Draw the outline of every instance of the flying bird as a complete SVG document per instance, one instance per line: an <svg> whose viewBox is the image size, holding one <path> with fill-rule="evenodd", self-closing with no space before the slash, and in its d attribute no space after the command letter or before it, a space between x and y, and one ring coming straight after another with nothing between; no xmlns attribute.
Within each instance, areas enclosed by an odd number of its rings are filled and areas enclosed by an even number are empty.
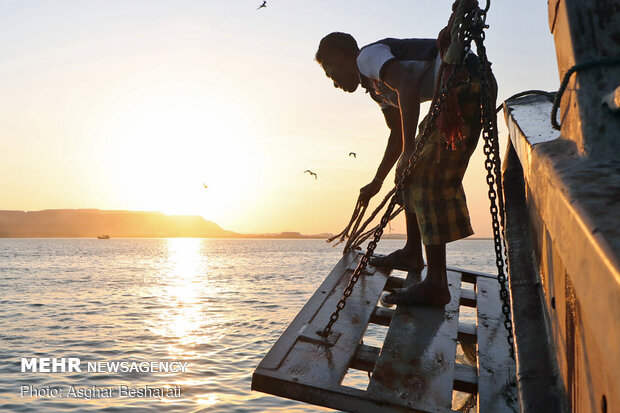
<svg viewBox="0 0 620 413"><path fill-rule="evenodd" d="M264 0L262 3L257 9L258 10L262 8L266 8L267 7L266 2L266 0Z"/></svg>
<svg viewBox="0 0 620 413"><path fill-rule="evenodd" d="M304 171L304 173L308 173L316 178L314 179L317 179L317 174L309 170L305 170L307 171Z"/></svg>
<svg viewBox="0 0 620 413"><path fill-rule="evenodd" d="M352 154L353 155L355 159L356 157L356 153L352 152L349 153L349 158Z"/></svg>

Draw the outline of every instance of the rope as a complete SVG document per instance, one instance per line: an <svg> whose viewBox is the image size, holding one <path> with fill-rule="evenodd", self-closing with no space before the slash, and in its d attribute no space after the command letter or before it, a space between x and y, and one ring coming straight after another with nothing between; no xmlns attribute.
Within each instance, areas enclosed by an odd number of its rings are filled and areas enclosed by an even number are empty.
<svg viewBox="0 0 620 413"><path fill-rule="evenodd" d="M446 40L450 42L443 56L433 94L433 104L438 97L442 84L439 80L443 78L447 63L454 66L462 64L463 58L467 45L467 50L469 50L469 44L465 45L466 38L463 26L465 16L470 12L477 9L478 5L477 0L456 0L452 7L453 12L448 21L447 27L443 29L439 37L442 37L443 31L449 31L450 35ZM329 243L337 239L339 240L333 245L334 247L344 242L348 237L349 241L345 244L344 252L361 245L364 240L368 238L369 234L364 232L369 224L377 215L380 212L397 188L393 188L373 211L370 217L358 229L358 225L366 209L360 213L359 206L360 206L359 199L350 221L346 228L340 233L326 240ZM487 1L487 10L489 5Z"/></svg>
<svg viewBox="0 0 620 413"><path fill-rule="evenodd" d="M527 90L515 94L504 100L506 101L517 98L530 95L541 95L547 97L552 103L554 100L555 96L555 92L550 92L539 90ZM503 105L504 104L500 104L496 109L496 113L497 113L502 109Z"/></svg>
<svg viewBox="0 0 620 413"><path fill-rule="evenodd" d="M490 4L489 0L484 11L479 10L477 0L456 0L448 25L440 33L438 40L440 50L448 50L442 46L441 40L450 41L448 48L452 46L452 39L446 39L448 29L451 37L455 24L458 28L456 39L461 38L464 53L470 49L472 39L476 44L479 58L481 81L480 101L482 132L485 143L482 150L486 156L485 166L489 188L490 211L492 219L496 260L502 305L502 312L505 317L504 325L506 329L511 358L515 359L514 342L512 331L510 296L507 288L508 280L503 271L506 248L504 238L504 217L503 186L501 180L501 162L498 137L496 112L491 100L495 101L496 93L488 83L487 74L491 72L484 45L486 12ZM349 224L341 234L342 241L355 220L351 234L360 233L356 238L362 241L373 233L375 238L368 243L367 249L353 273L325 327L317 332L319 336L327 338L330 334L333 326L338 320L340 312L345 308L347 299L352 293L356 283L370 260L388 222L400 212L402 208L395 209L398 195L402 192L411 173L428 138L430 130L429 126L437 121L449 94L455 86L457 72L463 62L459 62L458 66L452 65L447 75L447 82L442 82L444 61L439 69L442 76L436 80L444 85L441 92L434 96L427 120L422 127L413 152L408 159L407 166L399 177L388 206L379 224L366 234L361 232L386 202L386 198L358 231L358 227L366 207L358 200L353 216ZM471 14L462 11L466 2L474 7ZM459 9L462 13L461 22L457 23ZM347 246L356 245L350 241ZM467 13L468 19L462 20Z"/></svg>
<svg viewBox="0 0 620 413"><path fill-rule="evenodd" d="M383 208L386 203L390 200L396 189L397 188L392 188L384 198L380 204L375 209L370 216L357 231L352 231L348 242L345 247L345 251L349 250L350 246L357 245L361 244L357 242L357 239L360 235L366 228L368 225L376 216Z"/></svg>
<svg viewBox="0 0 620 413"><path fill-rule="evenodd" d="M430 125L435 123L442 109L450 91L455 87L457 70L451 70L441 92L432 100L427 120L422 127L419 135L415 142L415 147L408 159L407 165L399 177L392 196L379 224L374 231L374 238L368 244L367 249L360 259L359 263L351 276L342 296L338 302L335 310L330 316L328 322L322 330L317 331L318 335L326 338L330 335L333 325L337 322L340 312L345 308L347 299L352 293L354 287L369 261L389 221L393 217L398 195L402 192L411 173L430 134ZM464 33L471 28L465 21L458 27L464 34L458 33L467 43L468 50L472 38ZM456 0L455 5L470 1L474 8L474 21L481 16L477 12L477 0ZM357 227L362 217L354 213L350 223L356 220L353 233L357 232ZM350 224L340 236L345 237ZM450 24L453 20L451 16L448 26L452 28ZM359 198L357 205L360 205ZM365 204L362 209L366 208ZM481 38L484 36L482 32Z"/></svg>
<svg viewBox="0 0 620 413"><path fill-rule="evenodd" d="M553 128L557 130L561 130L561 125L557 121L557 112L560 105L561 99L572 74L578 71L599 67L612 66L620 64L620 57L607 57L609 58L604 58L577 64L571 67L565 74L560 87L556 95L551 112L551 123Z"/></svg>
<svg viewBox="0 0 620 413"><path fill-rule="evenodd" d="M459 34L465 13L472 7L467 1L461 0L454 14L454 19L450 30L451 40L450 45L444 55L442 60L448 64L459 64L463 61L464 49L464 39Z"/></svg>
<svg viewBox="0 0 620 413"><path fill-rule="evenodd" d="M353 249L357 248L373 234L380 226L378 223L376 226L369 230L363 233L356 237L355 241L352 243L350 248ZM393 219L403 211L405 207L399 206L391 215L389 218L389 222Z"/></svg>
<svg viewBox="0 0 620 413"><path fill-rule="evenodd" d="M348 224L342 232L332 237L327 239L326 242L329 243L333 241L338 238L340 238L338 242L333 245L334 247L338 245L343 242L346 238L350 237L349 231L352 225L356 224L362 219L366 209L367 205L362 204L362 202L358 199L351 218Z"/></svg>

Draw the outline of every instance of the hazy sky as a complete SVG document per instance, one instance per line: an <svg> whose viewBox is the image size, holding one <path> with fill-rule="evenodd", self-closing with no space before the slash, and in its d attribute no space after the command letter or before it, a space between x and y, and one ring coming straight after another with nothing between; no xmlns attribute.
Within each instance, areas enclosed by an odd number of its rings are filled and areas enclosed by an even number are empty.
<svg viewBox="0 0 620 413"><path fill-rule="evenodd" d="M351 95L335 89L313 59L320 38L333 30L352 33L361 45L386 37L434 37L447 21L452 1L321 1L267 0L268 7L258 10L259 0L218 1L98 0L54 1L0 0L0 141L0 209L35 210L53 208L81 208L159 210L168 213L199 214L229 230L244 232L300 231L304 233L339 232L348 221L360 188L373 178L389 133L377 104L360 90ZM487 48L499 86L500 100L525 89L556 90L559 84L553 41L548 29L546 1L493 1L488 17ZM470 163L465 185L476 236L488 236L491 230L480 146ZM308 168L319 174L317 180L302 172ZM401 221L392 225L393 231L404 232ZM393 175L389 175L382 193L390 189ZM349 151L357 152L357 159L348 156Z"/></svg>

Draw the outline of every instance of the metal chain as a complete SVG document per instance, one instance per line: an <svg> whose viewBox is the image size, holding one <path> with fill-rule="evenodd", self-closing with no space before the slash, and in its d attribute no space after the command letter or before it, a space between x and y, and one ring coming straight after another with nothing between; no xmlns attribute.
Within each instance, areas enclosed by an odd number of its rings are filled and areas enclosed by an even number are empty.
<svg viewBox="0 0 620 413"><path fill-rule="evenodd" d="M396 190L393 195L384 214L381 219L379 227L375 230L373 239L369 242L366 250L350 279L348 284L345 288L343 295L337 304L336 309L331 315L329 321L322 331L316 333L323 337L327 338L334 324L338 319L340 312L346 305L346 300L351 294L361 274L365 269L382 235L385 228L389 222L391 214L397 203L398 197L404 188L417 161L424 145L428 139L431 130L430 125L434 123L447 96L448 92L454 85L455 74L459 71L455 68L448 79L445 86L441 91L438 97L433 103L428 116L425 121L419 138L416 144L413 152L409 158L407 166L402 173L396 186Z"/></svg>
<svg viewBox="0 0 620 413"><path fill-rule="evenodd" d="M496 196L503 193L501 181L501 163L499 152L495 111L490 98L490 90L487 77L487 69L488 61L483 43L485 36L484 32L486 15L488 4L484 11L478 9L472 13L469 19L464 19L458 35L464 40L465 54L470 50L471 40L475 40L480 60L482 121L484 145L483 150L486 156L485 166L489 188L490 209L494 236L494 244L500 289L500 297L502 301L502 311L505 317L504 325L508 332L507 340L510 347L510 355L514 360L514 341L512 333L512 324L510 316L510 299L506 284L507 279L504 273L504 258L506 250L503 238L504 232L504 210L503 197ZM367 249L353 273L336 307L324 329L316 333L323 337L328 337L334 324L338 319L341 310L345 308L347 299L352 293L354 287L362 273L365 269L389 221L390 216L405 185L419 157L421 150L429 137L430 127L435 121L447 96L449 90L454 87L455 76L459 67L455 67L441 92L432 105L414 150L408 160L407 166L400 177L394 193L378 227L375 231L373 240L369 242ZM499 206L495 203L497 199Z"/></svg>
<svg viewBox="0 0 620 413"><path fill-rule="evenodd" d="M509 262L506 254L505 237L503 187L501 180L501 162L496 121L496 114L494 105L491 101L491 92L487 77L489 64L484 43L484 20L486 12L481 12L478 17L473 31L479 59L481 91L482 133L484 141L483 151L486 156L485 165L487 172L486 178L489 188L488 192L494 239L494 247L496 255L496 264L498 271L497 279L500 285L500 297L502 301L502 312L504 316L504 326L507 331L507 340L509 345L511 358L515 360L514 340L512 328L510 298L507 286L507 278L504 272L504 261Z"/></svg>

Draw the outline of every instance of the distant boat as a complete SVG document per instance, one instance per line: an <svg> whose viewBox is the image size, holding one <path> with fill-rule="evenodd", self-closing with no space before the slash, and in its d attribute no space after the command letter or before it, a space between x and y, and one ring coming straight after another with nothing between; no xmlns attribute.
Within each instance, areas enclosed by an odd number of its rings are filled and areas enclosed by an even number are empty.
<svg viewBox="0 0 620 413"><path fill-rule="evenodd" d="M102 235L97 236L98 239L110 239L110 236L106 234Z"/></svg>

